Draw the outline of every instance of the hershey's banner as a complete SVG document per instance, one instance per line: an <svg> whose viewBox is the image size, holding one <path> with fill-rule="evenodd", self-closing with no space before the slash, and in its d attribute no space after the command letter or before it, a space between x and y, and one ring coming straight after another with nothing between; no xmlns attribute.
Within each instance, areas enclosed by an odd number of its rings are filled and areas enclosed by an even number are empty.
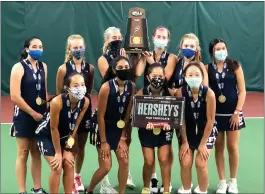
<svg viewBox="0 0 265 194"><path fill-rule="evenodd" d="M132 123L133 127L138 127L145 128L148 122L155 123L153 124L160 123L168 123L171 127L172 128L178 128L183 125L184 114L185 102L185 98L182 98L170 96L158 96L140 95L142 96L135 95L133 98L133 108Z"/></svg>

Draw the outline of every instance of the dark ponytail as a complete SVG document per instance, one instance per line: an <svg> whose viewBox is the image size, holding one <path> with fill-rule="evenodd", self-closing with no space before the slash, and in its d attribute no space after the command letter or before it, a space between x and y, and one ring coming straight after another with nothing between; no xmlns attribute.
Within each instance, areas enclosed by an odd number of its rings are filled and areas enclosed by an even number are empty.
<svg viewBox="0 0 265 194"><path fill-rule="evenodd" d="M225 61L225 63L226 63L229 70L230 71L234 72L235 70L239 68L240 64L239 65L239 61L235 60L232 59L228 56ZM214 55L213 50L215 45L219 43L224 43L226 46L227 48L227 45L225 41L223 39L219 38L216 38L212 40L209 44L209 52L212 58L214 59Z"/></svg>
<svg viewBox="0 0 265 194"><path fill-rule="evenodd" d="M163 70L164 76L165 74L165 70L161 64L157 63L154 63L150 65L148 69L148 76L150 75L154 68L161 68ZM165 95L170 96L170 93L168 87L168 81L166 77L165 76L165 80L164 83L162 87L162 89Z"/></svg>
<svg viewBox="0 0 265 194"><path fill-rule="evenodd" d="M127 61L130 66L131 66L129 60L125 57L123 56L120 56L116 57L116 58L112 60L111 64L109 64L109 66L105 74L105 75L102 80L101 85L101 86L106 82L107 82L112 79L116 77L116 75L113 70L115 69L119 61L123 60Z"/></svg>
<svg viewBox="0 0 265 194"><path fill-rule="evenodd" d="M33 36L31 37L24 42L24 46L20 56L20 61L21 61L27 58L28 56L28 54L25 49L28 48L29 48L30 44L33 39L39 39L40 41L40 38L36 36Z"/></svg>

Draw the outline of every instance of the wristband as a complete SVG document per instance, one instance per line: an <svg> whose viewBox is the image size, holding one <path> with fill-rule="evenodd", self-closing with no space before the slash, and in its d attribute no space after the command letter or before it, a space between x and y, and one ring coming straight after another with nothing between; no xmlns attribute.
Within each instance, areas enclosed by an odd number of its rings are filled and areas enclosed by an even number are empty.
<svg viewBox="0 0 265 194"><path fill-rule="evenodd" d="M234 111L234 114L238 115L240 113L238 111Z"/></svg>
<svg viewBox="0 0 265 194"><path fill-rule="evenodd" d="M101 142L101 144L108 143L105 141L103 142Z"/></svg>
<svg viewBox="0 0 265 194"><path fill-rule="evenodd" d="M64 148L65 151L70 152L73 150L70 148Z"/></svg>

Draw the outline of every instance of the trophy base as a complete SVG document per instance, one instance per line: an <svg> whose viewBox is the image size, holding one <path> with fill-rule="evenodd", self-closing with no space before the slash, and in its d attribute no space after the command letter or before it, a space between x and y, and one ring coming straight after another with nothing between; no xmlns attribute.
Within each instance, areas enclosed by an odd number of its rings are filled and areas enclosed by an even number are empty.
<svg viewBox="0 0 265 194"><path fill-rule="evenodd" d="M146 49L140 48L141 49L137 48L131 49L133 48L129 49L131 50L126 50L126 53L131 54L135 53L136 54L140 54L146 51L149 51L149 49Z"/></svg>

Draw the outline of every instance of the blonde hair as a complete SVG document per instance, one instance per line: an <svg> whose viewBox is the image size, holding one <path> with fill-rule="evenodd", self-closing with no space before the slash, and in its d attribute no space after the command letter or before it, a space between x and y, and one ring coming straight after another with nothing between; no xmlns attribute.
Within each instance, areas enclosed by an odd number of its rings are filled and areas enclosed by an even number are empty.
<svg viewBox="0 0 265 194"><path fill-rule="evenodd" d="M107 28L104 33L104 40L103 49L103 53L105 53L107 51L109 42L108 40L112 32L116 31L120 32L120 29L113 26L108 28Z"/></svg>
<svg viewBox="0 0 265 194"><path fill-rule="evenodd" d="M181 38L179 46L179 51L177 56L179 56L181 52L181 48L183 43L185 39L191 39L195 40L196 44L196 48L195 59L197 62L201 62L202 59L201 54L201 50L198 37L194 34L193 33L190 33L186 34Z"/></svg>
<svg viewBox="0 0 265 194"><path fill-rule="evenodd" d="M65 61L64 61L65 63L71 60L72 60L73 56L72 56L70 48L71 46L71 41L79 39L83 40L84 44L85 47L85 42L83 37L81 35L77 34L72 34L74 35L69 36L67 40L65 55Z"/></svg>

